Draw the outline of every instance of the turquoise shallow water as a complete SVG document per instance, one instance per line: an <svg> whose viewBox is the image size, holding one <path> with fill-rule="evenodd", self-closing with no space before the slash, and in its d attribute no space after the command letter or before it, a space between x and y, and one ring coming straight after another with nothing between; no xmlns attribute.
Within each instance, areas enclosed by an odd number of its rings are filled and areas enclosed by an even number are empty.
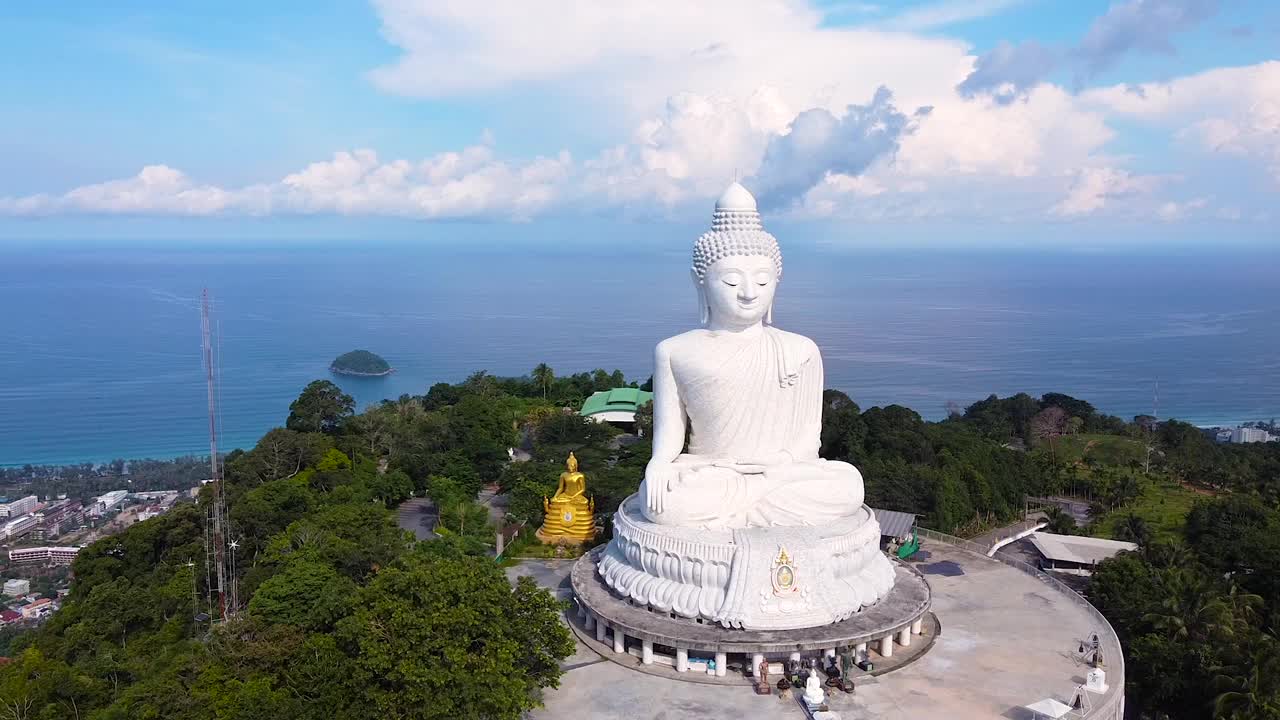
<svg viewBox="0 0 1280 720"><path fill-rule="evenodd" d="M0 249L0 465L207 453L198 305L199 289L208 285L217 298L222 340L222 404L224 448L248 445L287 415L288 404L309 380L328 376L327 365L337 354L364 347L383 355L398 369L390 378L336 378L362 405L404 393L420 393L436 381L457 381L475 369L521 375L542 360L563 372L602 367L642 380L649 375L654 342L692 326L696 316L684 249L653 248L625 253L514 249L502 253L412 246L353 245L280 249L180 248ZM897 402L937 419L950 401L964 405L993 393L1066 391L1124 418L1152 410L1154 384L1160 380L1160 414L1211 424L1280 417L1280 253L1258 249L1151 254L1082 254L1017 251L858 250L790 247L776 312L778 326L814 337L824 351L828 386L844 390L865 407Z"/></svg>

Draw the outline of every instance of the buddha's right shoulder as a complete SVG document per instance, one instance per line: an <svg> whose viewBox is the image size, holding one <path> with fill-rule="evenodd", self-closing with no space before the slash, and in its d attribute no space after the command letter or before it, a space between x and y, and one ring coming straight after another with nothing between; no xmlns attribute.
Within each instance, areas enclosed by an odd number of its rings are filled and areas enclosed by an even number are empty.
<svg viewBox="0 0 1280 720"><path fill-rule="evenodd" d="M655 349L655 357L660 358L668 358L676 354L701 340L705 339L708 332L704 329L695 329L665 339L659 342Z"/></svg>

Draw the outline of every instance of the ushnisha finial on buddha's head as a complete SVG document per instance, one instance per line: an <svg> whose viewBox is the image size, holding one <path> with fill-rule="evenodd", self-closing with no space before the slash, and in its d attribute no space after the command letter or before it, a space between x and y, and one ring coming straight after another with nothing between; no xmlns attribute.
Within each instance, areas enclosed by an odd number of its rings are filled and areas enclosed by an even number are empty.
<svg viewBox="0 0 1280 720"><path fill-rule="evenodd" d="M763 229L753 197L735 182L717 202L712 229L695 242L692 271L705 327L661 341L655 351L653 455L642 488L646 517L655 523L706 528L817 525L858 512L863 500L862 479L853 465L819 459L823 381L821 355L810 339L774 328L768 324L783 263L777 241ZM683 452L686 427L691 430L687 452Z"/></svg>

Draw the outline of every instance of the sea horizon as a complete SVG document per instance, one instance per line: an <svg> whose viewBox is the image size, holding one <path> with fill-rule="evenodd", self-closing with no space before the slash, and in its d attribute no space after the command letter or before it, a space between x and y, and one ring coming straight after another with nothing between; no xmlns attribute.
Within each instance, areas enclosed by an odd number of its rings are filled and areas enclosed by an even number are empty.
<svg viewBox="0 0 1280 720"><path fill-rule="evenodd" d="M206 286L215 299L222 353L220 449L246 448L288 416L288 405L311 379L330 379L356 398L359 408L404 394L423 394L434 382L459 382L475 370L516 377L547 361L560 375L603 368L642 383L650 374L653 344L697 324L685 242L618 247L462 247L398 243L328 244L265 248L242 246L0 248L0 306L13 309L0 320L0 438L0 466L208 455L205 385L201 366L198 298ZM1042 249L864 248L786 240L786 264L774 316L779 327L810 336L823 348L827 387L845 392L864 408L898 403L933 421L992 394L1067 392L1125 420L1152 412L1202 426L1228 426L1280 416L1280 335L1273 278L1280 275L1280 253L1265 247L1159 252L1139 248L1090 253ZM327 368L337 354L365 348L385 357L397 370L383 379L332 375Z"/></svg>

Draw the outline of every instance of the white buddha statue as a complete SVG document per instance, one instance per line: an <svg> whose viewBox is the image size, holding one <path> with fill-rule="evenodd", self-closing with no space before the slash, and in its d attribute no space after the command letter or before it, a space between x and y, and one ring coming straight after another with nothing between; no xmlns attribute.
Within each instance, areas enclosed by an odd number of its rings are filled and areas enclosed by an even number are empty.
<svg viewBox="0 0 1280 720"><path fill-rule="evenodd" d="M823 384L822 358L816 344L808 338L772 327L772 308L782 272L782 257L776 239L762 228L753 196L735 182L717 202L712 229L695 243L692 270L704 327L663 340L655 350L653 455L641 488L645 516L654 523L709 529L817 525L855 513L863 504L863 479L853 465L819 459ZM684 452L686 429L690 430L688 452Z"/></svg>
<svg viewBox="0 0 1280 720"><path fill-rule="evenodd" d="M892 590L897 572L879 548L880 528L864 499L862 477L851 464L819 459L824 368L818 348L810 339L772 327L772 308L783 265L777 241L763 229L753 196L735 182L717 202L711 229L695 242L692 267L704 327L661 341L655 352L653 455L638 493L624 500L613 517L613 538L597 560L598 575L612 591L654 611L715 622L729 628L767 630L812 627L842 620L877 602Z"/></svg>
<svg viewBox="0 0 1280 720"><path fill-rule="evenodd" d="M806 704L811 708L815 708L821 706L825 700L825 692L821 685L821 681L818 676L817 671L811 668L806 682L806 686L803 698Z"/></svg>

